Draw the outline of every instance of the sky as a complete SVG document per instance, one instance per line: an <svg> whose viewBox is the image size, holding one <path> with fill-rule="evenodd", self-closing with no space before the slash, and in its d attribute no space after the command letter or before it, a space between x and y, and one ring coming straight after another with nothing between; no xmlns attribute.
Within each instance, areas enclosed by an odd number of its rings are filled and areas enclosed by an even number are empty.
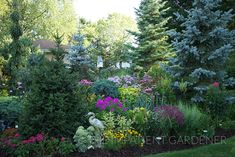
<svg viewBox="0 0 235 157"><path fill-rule="evenodd" d="M76 12L79 17L83 17L87 19L92 21L96 21L101 18L106 17L107 17L109 13L115 13L113 12L121 13L125 15L130 16L133 18L135 18L135 9L133 8L138 8L140 1L141 0L74 0L74 7Z"/></svg>

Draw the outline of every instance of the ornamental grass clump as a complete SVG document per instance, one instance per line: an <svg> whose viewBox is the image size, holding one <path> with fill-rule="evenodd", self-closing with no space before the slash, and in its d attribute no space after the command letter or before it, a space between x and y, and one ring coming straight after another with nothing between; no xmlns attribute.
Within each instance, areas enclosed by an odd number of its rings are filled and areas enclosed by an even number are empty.
<svg viewBox="0 0 235 157"><path fill-rule="evenodd" d="M162 117L172 119L170 120L175 120L175 122L179 125L183 125L184 121L184 117L183 113L179 110L179 108L175 106L165 105L163 106L159 106L161 107L156 108L156 111L159 115L160 116Z"/></svg>
<svg viewBox="0 0 235 157"><path fill-rule="evenodd" d="M183 113L179 110L179 108L175 106L165 105L164 106L160 106L155 109L155 115L156 113L155 119L157 123L158 127L157 130L157 134L160 136L168 136L177 135L179 129L183 126L184 122L184 117Z"/></svg>

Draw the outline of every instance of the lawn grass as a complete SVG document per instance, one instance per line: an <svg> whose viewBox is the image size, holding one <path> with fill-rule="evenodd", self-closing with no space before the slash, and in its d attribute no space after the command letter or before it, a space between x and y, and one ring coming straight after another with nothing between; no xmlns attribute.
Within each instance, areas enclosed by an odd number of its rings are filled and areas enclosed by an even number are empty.
<svg viewBox="0 0 235 157"><path fill-rule="evenodd" d="M235 137L233 137L231 138L226 140L221 143L219 143L211 145L201 147L192 149L179 151L173 152L164 153L160 154L145 156L146 157L235 157Z"/></svg>

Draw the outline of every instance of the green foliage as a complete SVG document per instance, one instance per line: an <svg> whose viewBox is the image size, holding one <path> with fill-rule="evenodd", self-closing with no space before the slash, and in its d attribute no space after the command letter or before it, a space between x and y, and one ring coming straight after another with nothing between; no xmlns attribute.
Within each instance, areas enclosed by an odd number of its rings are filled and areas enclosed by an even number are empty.
<svg viewBox="0 0 235 157"><path fill-rule="evenodd" d="M144 93L139 93L138 97L136 99L136 103L135 107L141 107L145 108L149 110L153 110L155 107L157 101L156 98L158 97L152 97L154 96Z"/></svg>
<svg viewBox="0 0 235 157"><path fill-rule="evenodd" d="M175 99L174 93L171 86L172 82L171 78L169 77L164 77L166 78L162 78L157 81L156 90L159 93L162 100L162 101L166 102L165 103L174 101Z"/></svg>
<svg viewBox="0 0 235 157"><path fill-rule="evenodd" d="M118 115L115 115L111 112L103 114L103 118L105 126L104 135L105 139L104 144L104 148L110 150L118 150L125 147L130 146L143 146L144 141L141 134L140 134L135 130L131 127L133 123L131 119L127 119L126 117Z"/></svg>
<svg viewBox="0 0 235 157"><path fill-rule="evenodd" d="M7 90L8 89L3 89L1 90L0 91L0 95L1 97L5 97L9 96L9 94Z"/></svg>
<svg viewBox="0 0 235 157"><path fill-rule="evenodd" d="M118 88L114 82L107 80L98 80L92 85L92 89L91 89L93 93L94 93L98 96L100 96L105 97L110 96L114 98L116 98L120 95L119 94Z"/></svg>
<svg viewBox="0 0 235 157"><path fill-rule="evenodd" d="M142 107L140 108L134 108L133 110L129 110L127 114L128 114L128 118L130 118L133 122L133 127L139 132L144 135L150 135L148 134L147 134L149 130L149 128L151 128L153 124L148 123L150 120L152 113L151 115L151 111L149 111L146 109Z"/></svg>
<svg viewBox="0 0 235 157"><path fill-rule="evenodd" d="M11 127L15 127L16 124L18 124L20 115L22 114L23 108L22 102L20 102L20 100L15 97L0 97L0 120L4 120L7 125L7 126Z"/></svg>
<svg viewBox="0 0 235 157"><path fill-rule="evenodd" d="M139 88L129 87L120 87L119 89L121 101L124 102L125 106L129 108L134 108L136 103L137 98L140 92L140 89Z"/></svg>
<svg viewBox="0 0 235 157"><path fill-rule="evenodd" d="M77 87L76 76L67 68L62 59L64 54L60 52L62 51L58 42L57 50L54 50L55 59L50 61L46 59L42 60L39 64L34 66L30 71L30 76L32 81L28 88L31 89L26 93L25 100L25 108L20 124L20 132L28 136L36 133L42 131L47 132L51 135L61 136L72 137L78 126L82 125L85 118L82 118L87 109L81 104L81 100L77 94Z"/></svg>
<svg viewBox="0 0 235 157"><path fill-rule="evenodd" d="M168 73L158 64L156 64L152 66L147 73L148 75L152 77L152 78L158 80L156 79L160 79L166 77L170 77Z"/></svg>
<svg viewBox="0 0 235 157"><path fill-rule="evenodd" d="M85 46L92 45L93 45L93 49L91 51L93 62L95 62L96 64L98 54L99 55L103 57L104 62L104 69L108 68L108 70L110 66L115 66L117 62L121 62L130 61L131 52L129 52L128 44L132 42L133 41L133 37L129 34L128 35L127 30L136 31L137 27L135 21L130 17L121 14L115 13L111 13L107 18L103 18L97 21L96 23L88 22L84 20L80 21L80 30L81 34L85 36L87 40L85 42Z"/></svg>
<svg viewBox="0 0 235 157"><path fill-rule="evenodd" d="M157 126L155 132L154 130L155 135L160 136L160 137L163 136L169 137L172 136L179 136L178 131L180 127L180 126L176 124L175 120L172 119L168 117L164 117L156 115L158 116L154 117L155 118L155 122ZM154 124L153 125L154 127Z"/></svg>
<svg viewBox="0 0 235 157"><path fill-rule="evenodd" d="M10 5L11 5L10 14L10 20L11 22L9 27L10 27L11 42L9 45L5 45L5 51L3 51L3 55L6 60L8 60L6 67L6 71L8 75L10 77L9 84L10 82L10 87L13 88L17 80L16 76L19 69L25 66L25 60L27 55L30 51L30 46L31 42L26 38L23 37L23 28L22 23L23 19L22 14L20 8L25 4L17 0L13 0Z"/></svg>
<svg viewBox="0 0 235 157"><path fill-rule="evenodd" d="M65 40L66 45L70 39L72 34L76 33L77 29L77 22L75 10L73 8L72 1L70 0L56 1L58 0L49 0L45 1L37 0L32 1L24 0L20 0L18 6L21 20L20 24L22 28L23 32L23 36L32 39L47 39L52 40L54 39L53 34L58 30L65 35ZM8 1L0 0L1 9L1 14L0 19L5 24L0 24L0 29L5 32L0 32L0 36L2 40L0 44L8 43L9 39L10 31L11 20L9 15L13 8L12 1ZM16 19L17 15L13 17ZM19 32L16 29L15 32Z"/></svg>
<svg viewBox="0 0 235 157"><path fill-rule="evenodd" d="M231 104L233 105L230 105L229 110L229 117L231 120L235 120L235 104Z"/></svg>
<svg viewBox="0 0 235 157"><path fill-rule="evenodd" d="M128 130L132 128L132 124L133 122L129 119L126 118L126 117L118 115L113 114L115 113L109 112L108 113L104 113L102 118L104 122L105 126L105 130L112 130L121 131Z"/></svg>
<svg viewBox="0 0 235 157"><path fill-rule="evenodd" d="M3 58L5 57L1 56L1 49L0 52L0 84L1 84L0 88L0 97L2 95L3 96L5 95L1 94L3 91L1 91L6 89L6 87L2 84L6 84L7 80L7 75L6 77L4 70L5 72L5 67L7 63L7 61Z"/></svg>
<svg viewBox="0 0 235 157"><path fill-rule="evenodd" d="M94 111L95 109L95 105L93 104L96 104L97 100L98 95L97 97L96 95L92 93L91 88L91 86L89 86L79 85L77 89L76 95L82 100L83 100L83 107L84 105L88 112L89 111Z"/></svg>
<svg viewBox="0 0 235 157"><path fill-rule="evenodd" d="M155 86L155 90L154 91L157 96L158 102L156 103L160 104L173 103L175 100L176 99L174 93L172 89L172 79L170 75L164 70L164 68L159 65L153 65L148 72L148 73L152 78L154 80L152 84L152 86Z"/></svg>
<svg viewBox="0 0 235 157"><path fill-rule="evenodd" d="M204 108L206 109L207 113L211 115L212 117L213 118L217 120L220 119L226 118L228 114L229 105L227 101L226 103L226 96L225 92L220 89L219 87L215 87L212 85L210 85L208 90L205 96L205 101Z"/></svg>
<svg viewBox="0 0 235 157"><path fill-rule="evenodd" d="M213 136L214 131L213 124L213 122L210 116L206 114L202 113L196 105L191 105L183 104L181 101L178 105L178 106L180 110L184 115L184 124L179 131L179 134L182 136L200 136L205 135L205 133L206 131L211 133Z"/></svg>
<svg viewBox="0 0 235 157"><path fill-rule="evenodd" d="M233 130L235 127L235 120L227 120L223 122L222 122L220 127L227 130Z"/></svg>
<svg viewBox="0 0 235 157"><path fill-rule="evenodd" d="M235 77L235 52L233 52L230 56L228 62L226 64L226 71L227 71L229 76L234 77Z"/></svg>
<svg viewBox="0 0 235 157"><path fill-rule="evenodd" d="M167 10L168 10L165 5L166 3L161 0L142 0L139 7L136 12L137 16L137 21L139 32L132 33L136 36L137 40L138 46L135 51L135 55L134 62L137 66L142 66L144 71L148 71L151 66L157 63L161 63L166 61L169 56L170 49L170 45L167 43L168 37L166 33L166 25L169 19L169 17L166 18L162 16L165 15Z"/></svg>

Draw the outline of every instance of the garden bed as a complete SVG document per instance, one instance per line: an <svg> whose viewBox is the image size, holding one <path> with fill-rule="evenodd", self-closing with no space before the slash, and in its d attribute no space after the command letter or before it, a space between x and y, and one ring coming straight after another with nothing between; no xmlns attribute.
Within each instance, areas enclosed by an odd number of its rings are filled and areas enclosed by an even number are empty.
<svg viewBox="0 0 235 157"><path fill-rule="evenodd" d="M165 152L181 150L193 148L201 146L218 142L221 142L217 139L222 139L229 138L235 135L235 129L231 130L217 129L215 134L214 137L217 137L215 142L213 139L216 139L214 138L208 142L202 142L199 144L192 144L186 143L172 144L168 143L162 144L147 144L143 147L142 148L138 147L131 147L122 149L118 151L111 151L100 149L93 150L89 150L84 153L76 152L75 152L68 156L71 157L140 157L145 155L156 154ZM0 157L9 157L11 156L7 156L0 152ZM60 156L54 156L57 157L62 157ZM222 138L217 138L220 137Z"/></svg>
<svg viewBox="0 0 235 157"><path fill-rule="evenodd" d="M214 137L218 137L216 139L218 139L216 141L212 140L209 143L208 141L203 144L204 143L196 144L187 144L189 143L183 144L184 143L176 144L156 144L146 145L142 148L138 147L134 147L122 149L118 151L109 151L100 149L94 150L89 150L85 153L80 153L76 152L70 155L69 157L138 157L151 154L155 154L164 152L180 150L187 149L213 143L218 142L219 137L223 137L221 139L227 138L231 137L235 135L235 129L233 130L231 130L217 129ZM214 139L215 139L215 138L211 138Z"/></svg>

